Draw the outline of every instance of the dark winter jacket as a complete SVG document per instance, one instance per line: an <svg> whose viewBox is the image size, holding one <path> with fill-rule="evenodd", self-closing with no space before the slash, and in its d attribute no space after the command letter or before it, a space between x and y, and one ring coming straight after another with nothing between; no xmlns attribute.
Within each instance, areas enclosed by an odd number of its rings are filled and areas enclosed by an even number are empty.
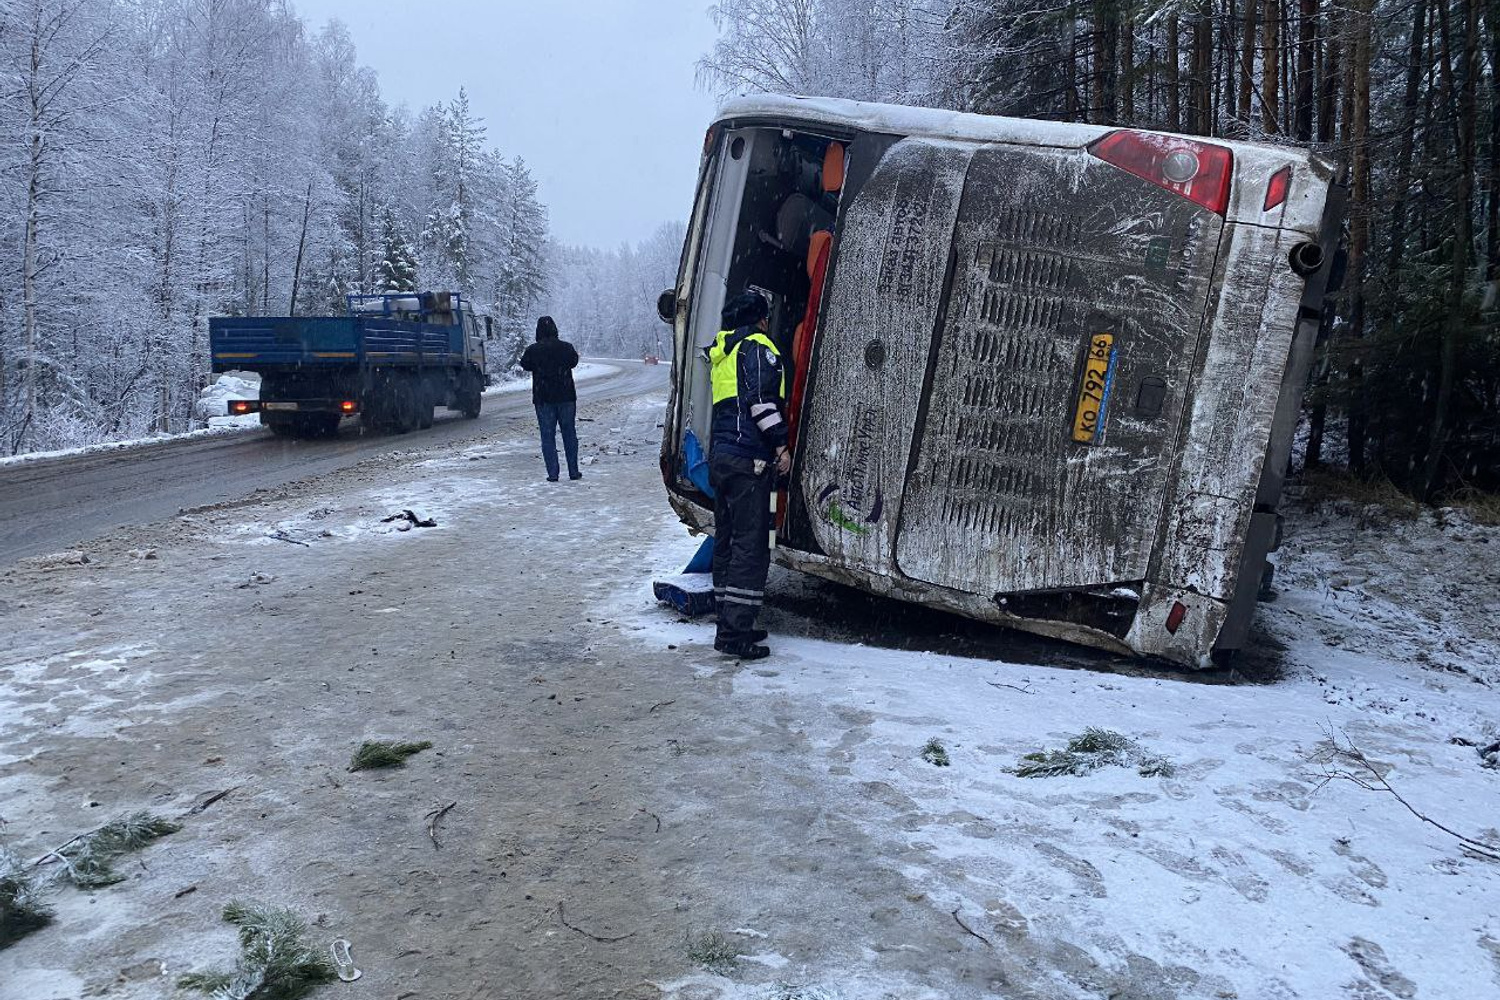
<svg viewBox="0 0 1500 1000"><path fill-rule="evenodd" d="M752 459L771 460L778 449L786 445L788 440L784 392L785 383L783 363L778 354L757 341L743 342L757 331L755 326L744 326L722 335L722 354L735 353L737 393L712 405L711 455L730 454Z"/></svg>
<svg viewBox="0 0 1500 1000"><path fill-rule="evenodd" d="M554 404L577 401L572 371L579 363L579 355L571 343L561 340L554 334L550 336L539 336L537 341L525 349L520 361L522 368L533 375L533 403L538 404Z"/></svg>

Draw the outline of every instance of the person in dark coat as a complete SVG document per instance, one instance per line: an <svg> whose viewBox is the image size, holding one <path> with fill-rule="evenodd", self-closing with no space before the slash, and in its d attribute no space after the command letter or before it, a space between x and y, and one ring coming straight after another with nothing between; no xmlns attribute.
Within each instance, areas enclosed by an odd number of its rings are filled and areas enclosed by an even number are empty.
<svg viewBox="0 0 1500 1000"><path fill-rule="evenodd" d="M579 362L579 354L571 343L560 340L556 322L549 316L541 316L537 322L535 343L527 347L520 360L521 367L533 375L532 395L540 430L542 451L549 482L558 482L560 473L556 444L556 432L561 428L570 481L582 479L578 461L578 442L575 428L576 408L576 391L572 372Z"/></svg>
<svg viewBox="0 0 1500 1000"><path fill-rule="evenodd" d="M777 477L790 471L786 414L787 381L780 351L768 334L768 303L759 293L748 291L727 301L721 313L721 330L705 353L710 364L713 402L709 473L715 501L712 576L719 613L715 650L750 661L768 656L770 649L760 644L768 634L756 626L770 564L770 498Z"/></svg>

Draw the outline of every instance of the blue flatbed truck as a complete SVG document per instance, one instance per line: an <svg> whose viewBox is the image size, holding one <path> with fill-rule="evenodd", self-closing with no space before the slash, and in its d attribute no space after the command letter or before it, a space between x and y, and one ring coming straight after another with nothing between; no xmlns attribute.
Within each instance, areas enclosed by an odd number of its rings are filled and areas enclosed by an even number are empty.
<svg viewBox="0 0 1500 1000"><path fill-rule="evenodd" d="M344 417L359 414L364 427L398 433L432 426L435 408L442 405L471 419L479 416L486 377L484 349L488 323L481 321L458 292L424 292L348 296L348 314L340 317L211 317L210 340L213 372L248 371L261 375L261 399L230 401L230 415L259 412L261 422L278 435L307 437L335 435Z"/></svg>

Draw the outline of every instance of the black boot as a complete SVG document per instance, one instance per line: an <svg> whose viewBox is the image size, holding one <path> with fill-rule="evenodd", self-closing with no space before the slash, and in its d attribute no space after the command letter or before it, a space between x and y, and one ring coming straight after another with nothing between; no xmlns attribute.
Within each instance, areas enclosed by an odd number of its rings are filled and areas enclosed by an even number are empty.
<svg viewBox="0 0 1500 1000"><path fill-rule="evenodd" d="M715 651L744 660L758 660L768 657L771 651L769 647L749 641L727 642L715 640Z"/></svg>

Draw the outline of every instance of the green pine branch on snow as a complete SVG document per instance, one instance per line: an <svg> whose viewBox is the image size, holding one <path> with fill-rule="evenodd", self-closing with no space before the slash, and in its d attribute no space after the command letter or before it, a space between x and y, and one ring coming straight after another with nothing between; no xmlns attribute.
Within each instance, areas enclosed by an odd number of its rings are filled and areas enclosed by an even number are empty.
<svg viewBox="0 0 1500 1000"><path fill-rule="evenodd" d="M403 766L407 758L433 746L431 741L408 742L366 741L361 745L352 758L349 770L353 771Z"/></svg>
<svg viewBox="0 0 1500 1000"><path fill-rule="evenodd" d="M51 922L54 914L44 899L48 887L38 876L34 866L27 866L10 848L0 845L0 950L5 948L19 939Z"/></svg>
<svg viewBox="0 0 1500 1000"><path fill-rule="evenodd" d="M236 902L225 907L223 919L239 928L240 954L232 971L192 973L178 979L178 987L206 993L213 1000L299 1000L318 986L334 981L338 977L335 968L322 951L306 942L307 925L290 909L260 907Z"/></svg>
<svg viewBox="0 0 1500 1000"><path fill-rule="evenodd" d="M64 868L61 876L81 888L99 888L123 881L125 877L114 870L113 863L126 854L140 849L155 840L180 830L180 825L141 810L128 817L115 820L90 833L78 837L54 851L48 857L62 861Z"/></svg>
<svg viewBox="0 0 1500 1000"><path fill-rule="evenodd" d="M1135 741L1115 732L1089 726L1081 735L1071 738L1065 749L1034 752L1022 756L1013 772L1020 777L1082 776L1107 766L1133 767L1144 777L1170 777L1175 769L1167 758L1145 752Z"/></svg>

